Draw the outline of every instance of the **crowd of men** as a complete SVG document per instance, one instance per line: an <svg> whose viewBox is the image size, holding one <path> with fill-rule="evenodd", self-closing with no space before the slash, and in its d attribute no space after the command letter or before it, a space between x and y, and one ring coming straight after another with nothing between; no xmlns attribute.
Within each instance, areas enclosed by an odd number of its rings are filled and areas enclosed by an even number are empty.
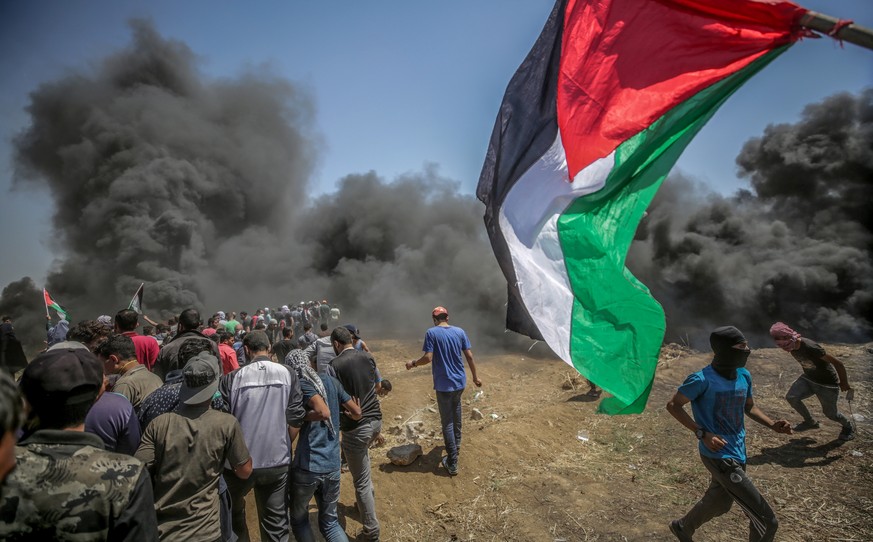
<svg viewBox="0 0 873 542"><path fill-rule="evenodd" d="M249 540L245 497L253 494L261 540L315 540L308 513L311 500L316 499L319 531L327 541L348 541L337 512L343 461L352 476L363 540L380 540L368 449L380 438L382 419L379 397L390 391L356 325L336 325L340 311L324 302L237 314L219 311L204 323L196 309L183 310L177 317L137 332L139 314L127 308L114 316L82 321L60 333L55 325L48 333L48 348L27 364L17 383L0 370L0 540ZM803 371L785 398L803 419L798 425L768 417L753 400L751 374L745 367L751 349L741 331L729 325L711 333L712 363L687 377L667 405L668 412L697 436L700 457L712 480L703 497L686 515L669 523L670 531L681 541L690 541L698 528L738 503L749 519L749 540L773 541L778 524L774 511L746 474L745 416L781 434L819 428L803 401L815 394L825 416L843 426L838 439L851 440L856 435L852 422L836 408L840 391L852 392L845 366L816 343L778 321L769 331L775 343L800 363ZM431 364L446 453L441 465L451 477L458 474L462 432L461 396L467 384L465 361L476 387L481 386L467 333L450 323L447 309L437 306L432 312L433 327L426 331L421 358L406 362L406 370ZM15 336L10 317L3 317L0 333L4 341Z"/></svg>
<svg viewBox="0 0 873 542"><path fill-rule="evenodd" d="M309 503L316 498L319 531L327 541L347 541L337 513L342 465L351 473L364 540L381 539L368 452L381 433L380 397L392 390L354 324L336 325L340 315L337 306L301 302L298 307L256 310L253 315L217 312L204 323L197 309L187 309L165 323L150 322L137 334L140 314L130 309L70 326L65 320L47 329L47 349L26 365L16 385L7 372L0 371L0 420L3 432L0 460L0 540L249 540L249 529L245 498L253 495L261 541L315 540L309 518ZM469 340L463 330L448 325L448 310L438 306L432 313L434 328L428 331L422 359L406 367L432 362L448 454L444 464L450 475L456 475L460 433L460 395L466 383L464 358L479 386ZM3 331L15 335L10 318Z"/></svg>

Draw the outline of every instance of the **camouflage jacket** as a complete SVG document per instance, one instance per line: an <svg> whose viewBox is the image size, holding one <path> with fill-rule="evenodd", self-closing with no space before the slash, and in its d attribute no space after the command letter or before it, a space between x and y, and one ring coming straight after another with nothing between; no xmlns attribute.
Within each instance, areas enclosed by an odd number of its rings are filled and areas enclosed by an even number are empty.
<svg viewBox="0 0 873 542"><path fill-rule="evenodd" d="M0 540L52 540L85 542L103 540L157 540L157 528L151 483L144 465L133 457L105 451L101 439L93 434L75 431L39 430L20 443L16 450L17 465L0 490Z"/></svg>

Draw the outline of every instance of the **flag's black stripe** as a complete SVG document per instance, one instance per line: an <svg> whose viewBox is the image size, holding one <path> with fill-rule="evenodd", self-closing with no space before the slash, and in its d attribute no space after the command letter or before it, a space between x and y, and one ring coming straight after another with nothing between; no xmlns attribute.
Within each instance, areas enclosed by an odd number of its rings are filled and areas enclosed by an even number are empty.
<svg viewBox="0 0 873 542"><path fill-rule="evenodd" d="M495 255L508 283L507 329L541 340L542 335L522 302L509 250L499 227L499 210L510 190L516 182L552 145L557 135L556 94L566 0L557 0L540 36L508 85L494 127L477 189L477 196L486 206L484 221Z"/></svg>

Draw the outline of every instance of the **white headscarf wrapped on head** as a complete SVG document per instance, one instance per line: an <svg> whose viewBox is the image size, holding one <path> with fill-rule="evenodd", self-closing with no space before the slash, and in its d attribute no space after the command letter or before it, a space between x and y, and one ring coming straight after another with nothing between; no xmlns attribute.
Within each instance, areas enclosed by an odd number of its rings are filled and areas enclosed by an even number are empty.
<svg viewBox="0 0 873 542"><path fill-rule="evenodd" d="M317 372L311 367L309 357L306 353L298 349L294 349L289 352L284 359L284 363L296 371L298 378L307 380L314 386L319 395L327 402L327 394L323 383ZM336 437L336 433L330 417L324 421L333 437Z"/></svg>

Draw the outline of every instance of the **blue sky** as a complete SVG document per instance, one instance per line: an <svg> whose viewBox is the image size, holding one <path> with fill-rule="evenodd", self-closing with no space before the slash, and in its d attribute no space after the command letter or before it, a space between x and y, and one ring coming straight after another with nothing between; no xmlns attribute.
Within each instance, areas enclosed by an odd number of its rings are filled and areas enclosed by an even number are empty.
<svg viewBox="0 0 873 542"><path fill-rule="evenodd" d="M27 274L41 283L52 259L43 242L51 235L51 196L34 189L12 190L11 138L27 126L28 93L41 83L81 70L130 41L129 17L149 17L162 35L183 41L199 56L203 73L210 78L232 77L251 67L264 68L305 88L316 99L316 126L324 143L310 188L313 195L331 191L345 174L374 170L388 179L435 162L443 175L457 180L463 192L473 194L498 106L507 82L536 38L554 2L547 0L444 0L440 2L379 1L363 2L276 2L80 0L6 1L0 2L0 185L0 287ZM807 40L797 44L733 96L688 148L676 167L721 192L728 193L745 184L736 178L735 158L746 139L760 134L768 123L796 121L804 105L843 90L855 92L873 84L873 52L848 44L843 48L831 39ZM806 0L804 7L873 27L873 3L869 0Z"/></svg>

